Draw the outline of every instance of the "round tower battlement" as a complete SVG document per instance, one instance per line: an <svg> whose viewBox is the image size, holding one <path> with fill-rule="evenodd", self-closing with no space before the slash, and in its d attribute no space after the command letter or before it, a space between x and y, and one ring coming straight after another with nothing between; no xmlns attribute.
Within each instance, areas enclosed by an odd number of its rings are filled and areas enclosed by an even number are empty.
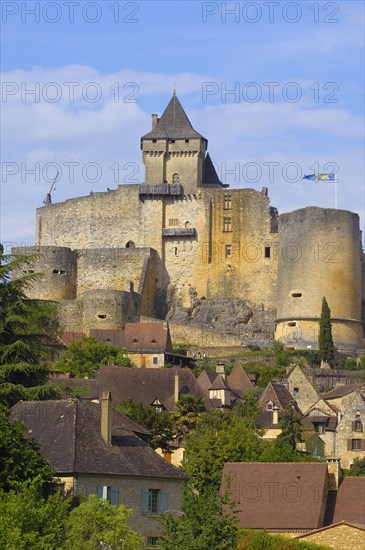
<svg viewBox="0 0 365 550"><path fill-rule="evenodd" d="M41 275L38 279L32 282L27 292L27 297L60 302L65 299L71 299L75 298L75 286L76 264L75 256L71 249L66 247L40 246L30 246L26 247L17 247L12 249L12 254L18 256L24 256L31 257L30 264L21 266L14 275L17 279L25 274L40 273Z"/></svg>
<svg viewBox="0 0 365 550"><path fill-rule="evenodd" d="M349 211L314 207L307 207L279 216L279 247L278 270L276 337L289 346L300 348L308 347L317 348L322 299L325 296L331 310L334 344L341 349L362 348L361 309L361 235L358 215Z"/></svg>

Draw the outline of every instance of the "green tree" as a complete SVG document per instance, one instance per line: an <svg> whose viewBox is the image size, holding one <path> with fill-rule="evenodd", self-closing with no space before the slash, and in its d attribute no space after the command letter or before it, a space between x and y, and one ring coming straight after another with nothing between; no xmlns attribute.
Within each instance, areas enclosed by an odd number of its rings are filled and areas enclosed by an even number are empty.
<svg viewBox="0 0 365 550"><path fill-rule="evenodd" d="M319 324L319 353L320 359L326 363L329 363L333 360L335 348L334 347L332 335L331 314L327 301L325 297L322 297L322 303L321 314Z"/></svg>
<svg viewBox="0 0 365 550"><path fill-rule="evenodd" d="M160 550L179 550L183 549L196 550L232 550L236 548L238 531L235 520L224 512L225 500L218 495L210 487L200 493L186 485L183 493L182 515L174 517L169 513L163 515L160 519L164 529L159 539Z"/></svg>
<svg viewBox="0 0 365 550"><path fill-rule="evenodd" d="M41 480L37 478L29 483L24 483L19 486L17 491L13 490L7 493L0 490L0 515L1 519L0 532L0 547L5 550L27 550L31 549L54 550L63 548L65 533L65 525L70 505L70 499L64 499L58 492L45 497Z"/></svg>
<svg viewBox="0 0 365 550"><path fill-rule="evenodd" d="M148 430L151 434L150 445L155 449L159 448L165 452L169 452L171 449L171 442L175 437L174 419L170 413L166 411L158 412L155 407L151 406L144 407L142 403L135 403L130 399L117 406L118 410Z"/></svg>
<svg viewBox="0 0 365 550"><path fill-rule="evenodd" d="M194 477L197 489L202 491L209 486L218 493L224 462L249 461L258 461L265 444L247 424L244 418L237 414L218 410L211 413L204 413L195 430L187 436L183 464L183 469L190 475Z"/></svg>
<svg viewBox="0 0 365 550"><path fill-rule="evenodd" d="M276 441L277 446L279 447L287 445L295 452L298 443L303 441L302 434L304 429L301 423L299 414L291 407L293 406L288 405L281 418L279 425L282 431L277 438Z"/></svg>
<svg viewBox="0 0 365 550"><path fill-rule="evenodd" d="M365 457L363 458L355 458L353 463L349 471L349 475L352 476L365 476Z"/></svg>
<svg viewBox="0 0 365 550"><path fill-rule="evenodd" d="M206 408L202 399L190 394L184 394L180 396L179 401L175 403L176 409L173 414L176 434L176 438L182 438L191 431L194 430L201 417L201 415L206 409Z"/></svg>
<svg viewBox="0 0 365 550"><path fill-rule="evenodd" d="M25 428L22 422L17 421L12 423L9 421L10 411L2 405L0 405L0 431L1 435L0 442L0 490L7 492L11 490L15 490L22 486L22 482L29 482L34 479L42 480L44 488L49 487L52 479L52 472L49 467L48 463L39 453L39 444L33 439L25 437Z"/></svg>
<svg viewBox="0 0 365 550"><path fill-rule="evenodd" d="M0 401L12 405L20 399L43 399L58 396L60 392L57 385L47 384L48 372L48 363L53 356L57 347L56 337L59 329L56 308L55 304L45 301L28 299L25 292L41 274L34 274L24 275L17 279L12 275L31 262L31 258L4 255L0 246Z"/></svg>
<svg viewBox="0 0 365 550"><path fill-rule="evenodd" d="M137 550L143 548L143 540L141 536L130 529L127 522L131 512L121 505L116 506L103 499L99 499L95 495L91 495L87 501L83 502L77 507L72 510L66 523L66 533L65 550L95 550L99 548L118 550Z"/></svg>
<svg viewBox="0 0 365 550"><path fill-rule="evenodd" d="M133 366L126 353L126 350L113 345L100 343L92 337L83 337L82 339L69 345L67 349L62 356L60 360L55 363L54 368L62 372L70 373L72 377L83 377L88 374L91 377L95 377L100 366L111 363L116 366L127 367Z"/></svg>
<svg viewBox="0 0 365 550"><path fill-rule="evenodd" d="M282 342L274 340L272 347L273 349L275 360L275 366L278 367L285 367L289 365L290 357L290 355L289 350L286 350L284 345Z"/></svg>

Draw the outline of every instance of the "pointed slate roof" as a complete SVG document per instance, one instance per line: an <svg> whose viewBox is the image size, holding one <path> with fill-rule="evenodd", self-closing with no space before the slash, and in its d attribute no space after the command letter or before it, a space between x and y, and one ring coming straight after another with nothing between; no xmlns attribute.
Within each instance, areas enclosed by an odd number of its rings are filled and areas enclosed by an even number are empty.
<svg viewBox="0 0 365 550"><path fill-rule="evenodd" d="M203 169L202 180L204 186L216 186L218 185L224 187L228 187L228 184L223 184L220 180L217 174L216 170L208 152L204 160Z"/></svg>
<svg viewBox="0 0 365 550"><path fill-rule="evenodd" d="M174 92L172 97L166 108L154 129L148 133L141 137L142 140L147 139L203 139L207 141L202 135L194 130L179 100Z"/></svg>
<svg viewBox="0 0 365 550"><path fill-rule="evenodd" d="M214 381L210 387L209 390L219 390L224 389L228 390L230 389L227 384L225 380L221 374L218 374Z"/></svg>
<svg viewBox="0 0 365 550"><path fill-rule="evenodd" d="M240 363L236 363L236 364L232 371L228 376L227 380L229 387L242 396L249 390L252 390L254 387L250 379Z"/></svg>

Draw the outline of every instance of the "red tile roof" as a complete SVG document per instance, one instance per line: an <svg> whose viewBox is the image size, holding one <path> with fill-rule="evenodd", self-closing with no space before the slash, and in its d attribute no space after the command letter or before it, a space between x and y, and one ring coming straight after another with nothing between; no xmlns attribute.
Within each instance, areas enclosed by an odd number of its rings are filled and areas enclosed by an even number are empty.
<svg viewBox="0 0 365 550"><path fill-rule="evenodd" d="M327 463L240 463L226 463L223 472L221 490L224 494L228 490L235 505L233 511L241 528L290 530L297 529L315 529L323 526L324 508L326 499L327 477Z"/></svg>

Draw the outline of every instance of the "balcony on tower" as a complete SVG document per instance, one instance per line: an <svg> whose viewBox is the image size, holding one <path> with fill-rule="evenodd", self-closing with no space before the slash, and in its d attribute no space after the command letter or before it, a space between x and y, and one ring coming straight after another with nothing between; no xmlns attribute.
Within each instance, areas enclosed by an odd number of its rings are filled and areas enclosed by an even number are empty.
<svg viewBox="0 0 365 550"><path fill-rule="evenodd" d="M144 183L139 186L139 195L142 195L148 198L149 197L164 196L168 195L173 196L179 196L183 194L183 189L181 184L170 184L166 183L162 184L153 184L149 183L149 184Z"/></svg>
<svg viewBox="0 0 365 550"><path fill-rule="evenodd" d="M195 237L196 231L195 233L195 228L189 227L171 227L167 228L163 228L162 231L162 236L165 237Z"/></svg>

